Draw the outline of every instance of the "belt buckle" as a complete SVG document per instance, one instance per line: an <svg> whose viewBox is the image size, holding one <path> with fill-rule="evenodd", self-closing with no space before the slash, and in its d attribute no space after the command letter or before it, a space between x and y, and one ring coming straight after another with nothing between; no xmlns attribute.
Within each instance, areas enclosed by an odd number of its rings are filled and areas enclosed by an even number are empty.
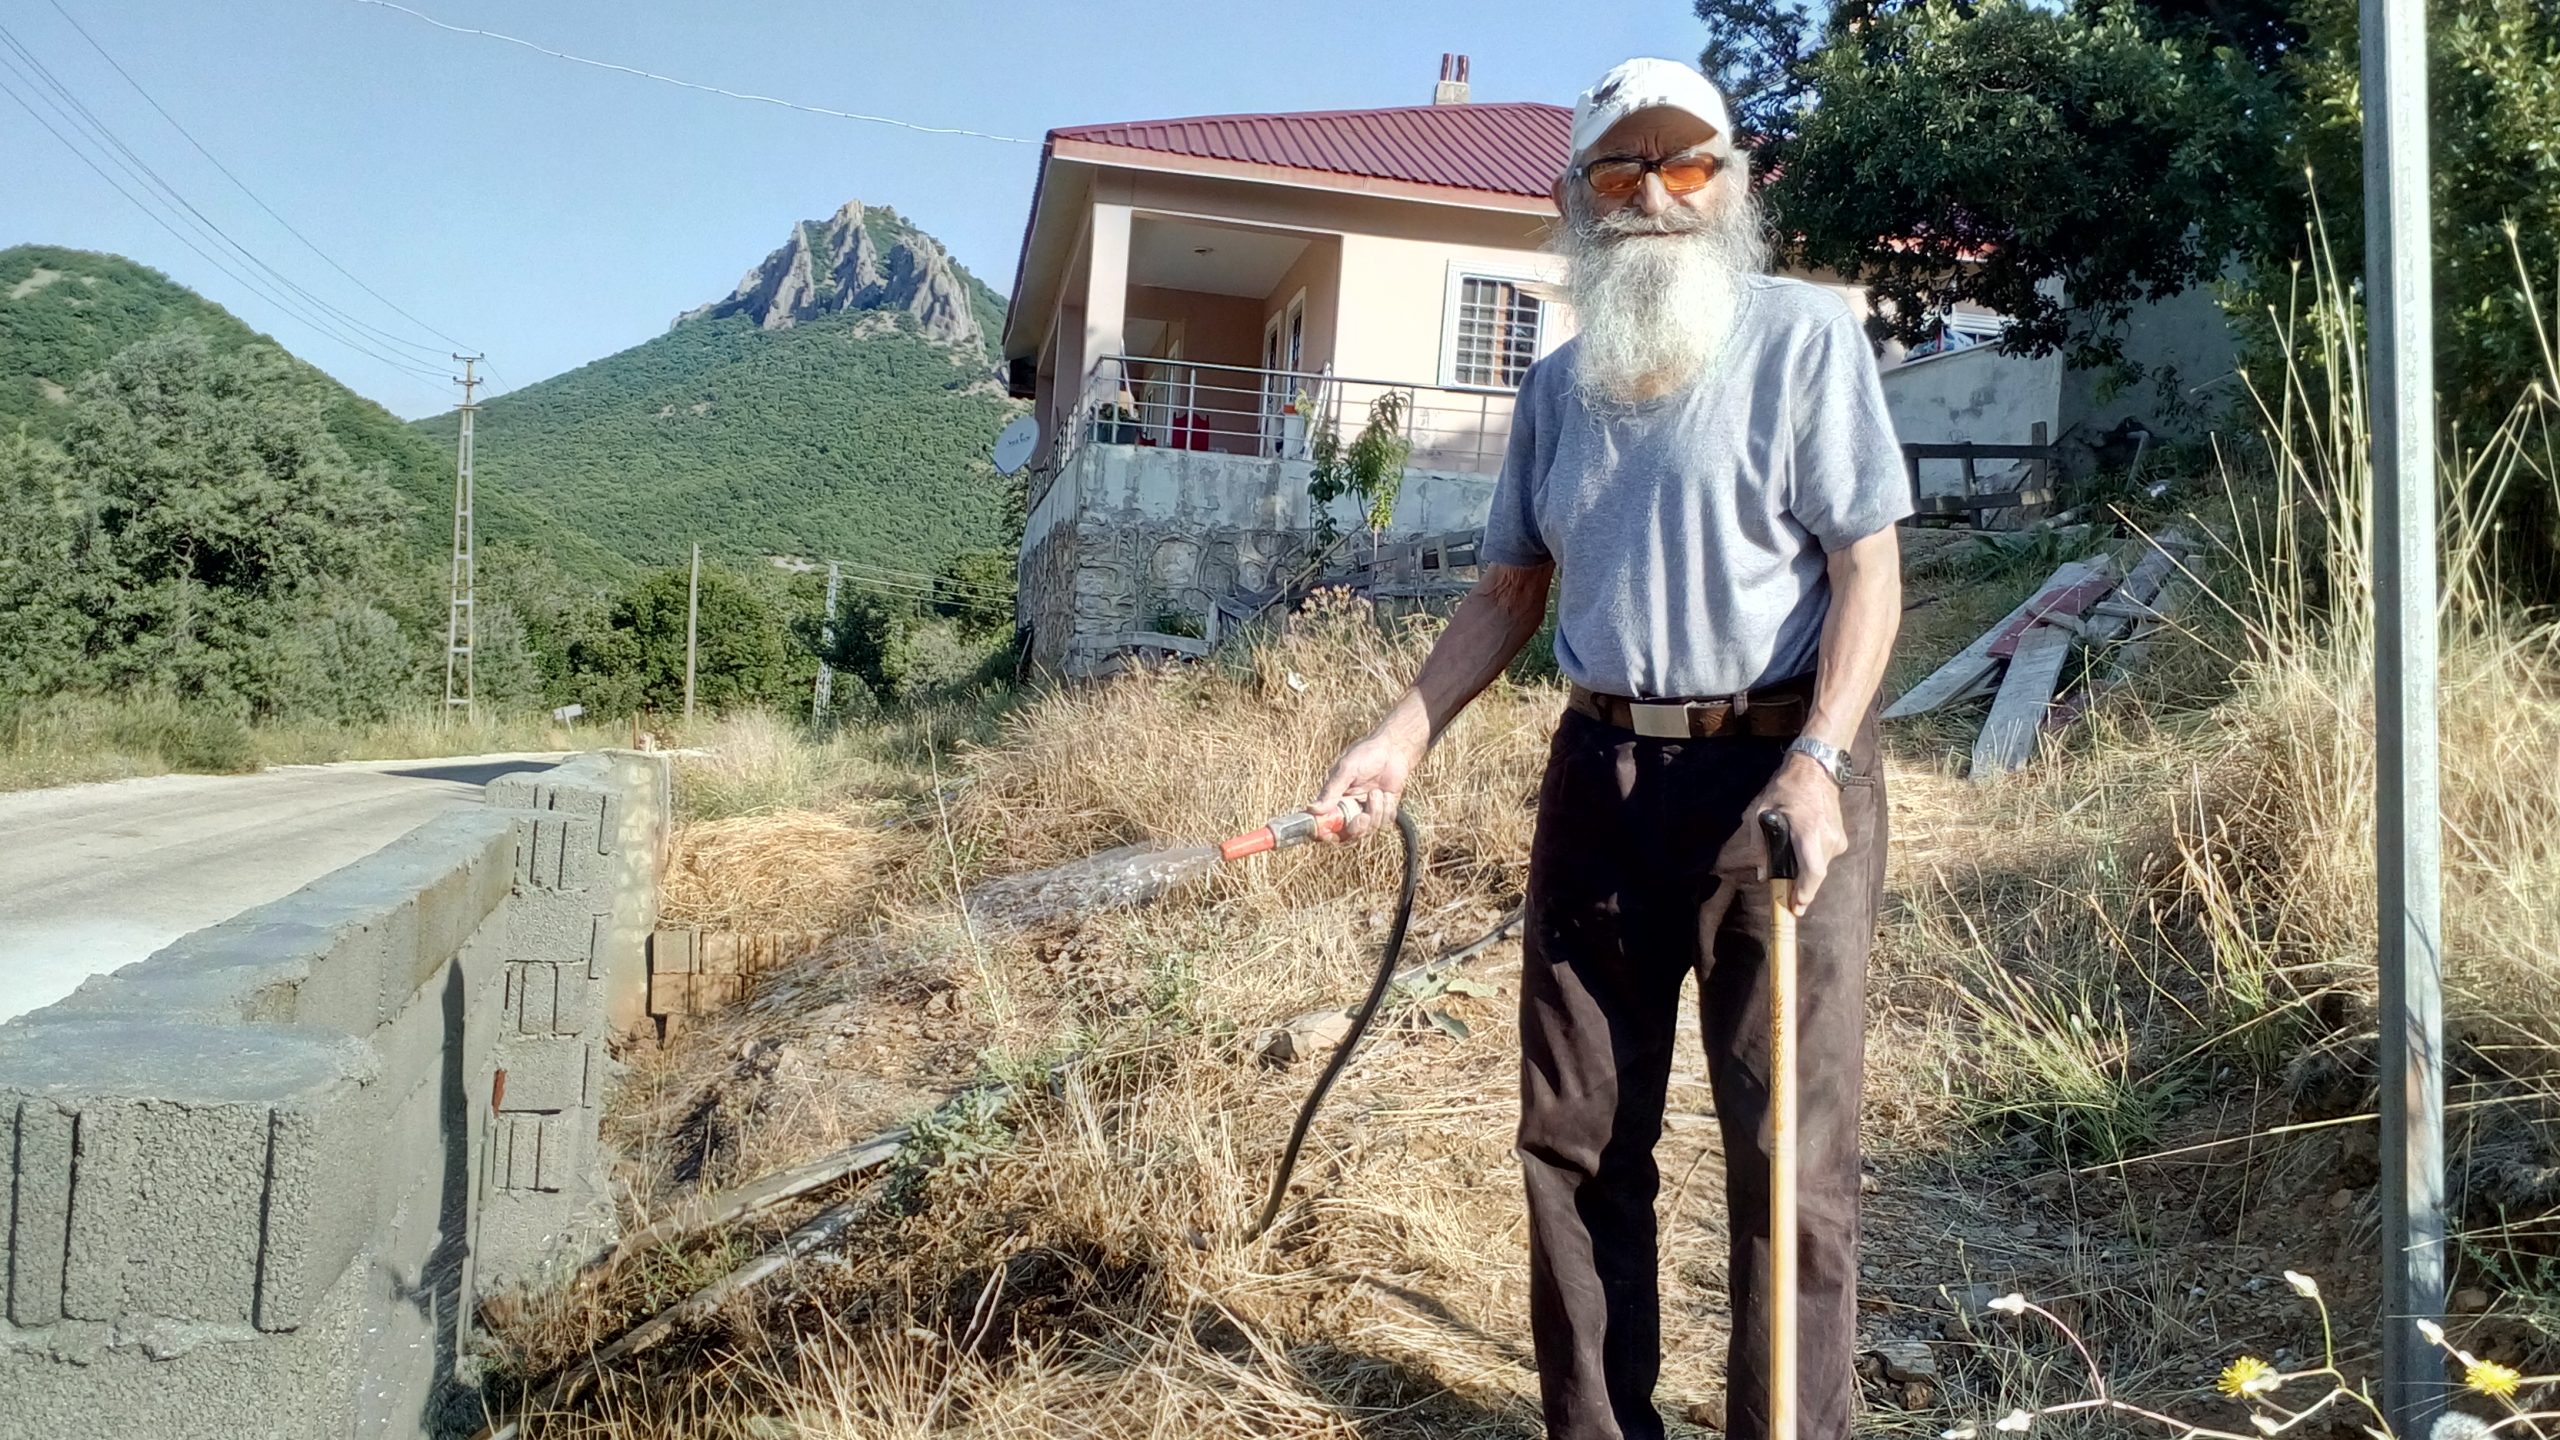
<svg viewBox="0 0 2560 1440"><path fill-rule="evenodd" d="M1630 701L1629 716L1632 730L1640 737L1662 739L1685 739L1693 737L1689 703L1684 701L1662 702Z"/></svg>

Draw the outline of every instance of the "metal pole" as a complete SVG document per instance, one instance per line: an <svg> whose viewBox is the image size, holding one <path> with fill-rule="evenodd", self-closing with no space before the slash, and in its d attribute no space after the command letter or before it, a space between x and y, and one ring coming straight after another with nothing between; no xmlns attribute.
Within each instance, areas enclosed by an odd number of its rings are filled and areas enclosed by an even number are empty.
<svg viewBox="0 0 2560 1440"><path fill-rule="evenodd" d="M458 707L468 724L476 720L476 681L474 655L476 644L476 533L474 479L474 391L479 382L473 368L483 355L453 355L464 366L464 373L454 379L463 389L463 401L458 408L459 422L448 623L447 665L444 714L449 719Z"/></svg>
<svg viewBox="0 0 2560 1440"><path fill-rule="evenodd" d="M685 664L684 717L687 722L692 721L695 710L695 689L700 552L698 542L693 545L688 593L687 630Z"/></svg>
<svg viewBox="0 0 2560 1440"><path fill-rule="evenodd" d="M2366 304L2368 308L2377 757L2376 825L2383 1284L2383 1412L2396 1435L2423 1436L2444 1397L2442 1358L2417 1331L2416 1320L2440 1318L2444 1299L2444 1256L2437 684L2437 594L2425 15L2422 0L2361 0Z"/></svg>
<svg viewBox="0 0 2560 1440"><path fill-rule="evenodd" d="M831 699L832 671L830 659L835 641L834 623L840 587L840 562L830 561L820 644L820 663L815 683L812 720L814 724L822 723Z"/></svg>

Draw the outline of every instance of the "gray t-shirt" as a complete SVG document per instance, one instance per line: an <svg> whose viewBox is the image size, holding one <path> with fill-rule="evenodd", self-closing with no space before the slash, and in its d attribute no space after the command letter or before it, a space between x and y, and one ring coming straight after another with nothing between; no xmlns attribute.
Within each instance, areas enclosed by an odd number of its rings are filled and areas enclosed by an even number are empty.
<svg viewBox="0 0 2560 1440"><path fill-rule="evenodd" d="M1649 698L1714 698L1811 671L1830 600L1824 557L1912 513L1907 480L1870 349L1858 322L1836 295L1801 281L1754 275L1743 280L1728 338L1719 356L1693 385L1636 405L1588 408L1573 390L1577 345L1570 342L1530 369L1518 392L1505 466L1494 494L1481 554L1494 563L1531 566L1554 560L1559 568L1557 660L1566 677L1598 692Z"/></svg>

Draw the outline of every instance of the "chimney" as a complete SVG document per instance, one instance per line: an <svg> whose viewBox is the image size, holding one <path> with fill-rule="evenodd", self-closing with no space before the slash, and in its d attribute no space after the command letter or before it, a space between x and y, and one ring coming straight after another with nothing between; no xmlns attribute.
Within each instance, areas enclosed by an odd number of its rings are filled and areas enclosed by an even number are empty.
<svg viewBox="0 0 2560 1440"><path fill-rule="evenodd" d="M1436 105L1469 104L1471 89L1469 56L1444 53L1441 58L1440 75L1432 102Z"/></svg>

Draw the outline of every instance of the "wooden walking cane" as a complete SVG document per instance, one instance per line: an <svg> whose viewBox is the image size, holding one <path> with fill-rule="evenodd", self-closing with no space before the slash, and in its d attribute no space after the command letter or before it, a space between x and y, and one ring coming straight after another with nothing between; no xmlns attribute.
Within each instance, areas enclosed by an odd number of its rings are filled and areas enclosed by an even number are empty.
<svg viewBox="0 0 2560 1440"><path fill-rule="evenodd" d="M1771 1026L1770 1097L1771 1168L1769 1221L1770 1249L1768 1317L1770 1339L1769 1440L1794 1440L1797 1432L1798 1266L1797 1189L1797 931L1792 905L1798 860L1787 815L1771 808L1758 815L1767 849L1772 911L1769 977Z"/></svg>

